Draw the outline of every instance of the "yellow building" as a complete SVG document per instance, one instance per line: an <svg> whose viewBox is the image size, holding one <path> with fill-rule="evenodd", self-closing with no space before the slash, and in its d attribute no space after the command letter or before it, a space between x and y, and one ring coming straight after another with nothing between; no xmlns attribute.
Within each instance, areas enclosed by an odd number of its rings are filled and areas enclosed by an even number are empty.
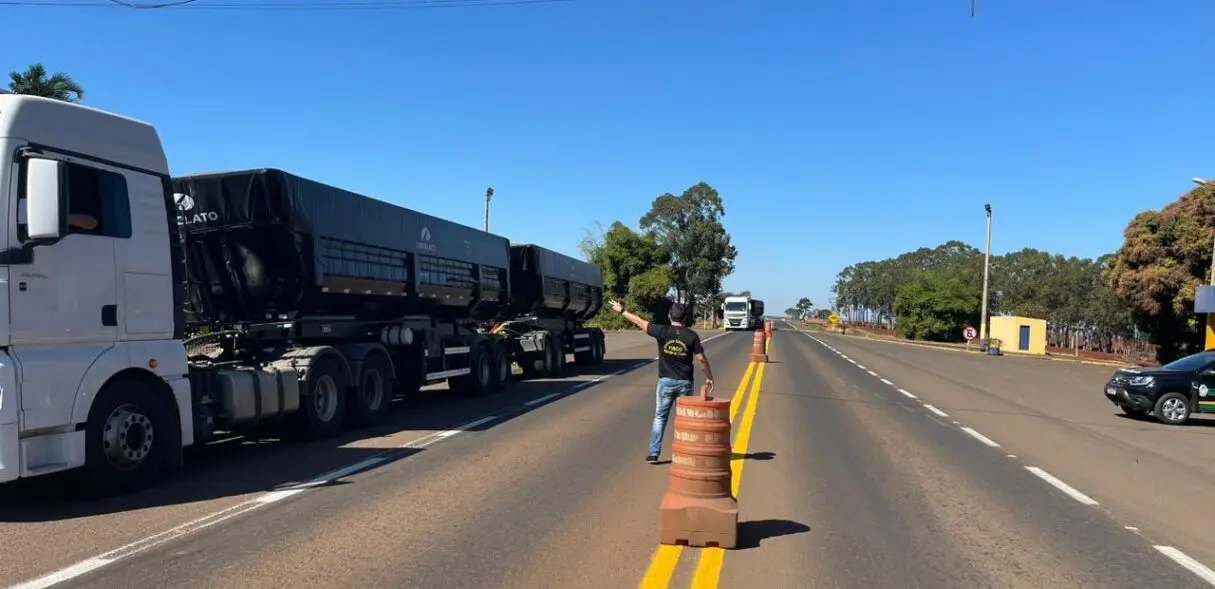
<svg viewBox="0 0 1215 589"><path fill-rule="evenodd" d="M989 316L991 337L1000 340L1000 348L1002 352L1045 355L1047 343L1046 327L1048 323L1044 320L1024 317L1010 316Z"/></svg>

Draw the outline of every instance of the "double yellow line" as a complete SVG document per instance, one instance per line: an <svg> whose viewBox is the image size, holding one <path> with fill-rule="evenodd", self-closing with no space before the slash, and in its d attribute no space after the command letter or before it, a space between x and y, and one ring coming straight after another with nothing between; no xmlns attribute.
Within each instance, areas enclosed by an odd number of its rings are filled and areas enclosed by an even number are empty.
<svg viewBox="0 0 1215 589"><path fill-rule="evenodd" d="M738 497L740 481L766 364L750 362L730 404L729 414L731 423L737 425L733 447L731 488L734 496ZM679 562L684 547L671 545L660 545L654 554L649 567L640 585L640 589L663 589L668 588ZM722 548L705 548L699 550L699 558L692 584L692 589L715 589L718 585L725 552ZM746 405L740 423L735 419L742 404L745 395ZM751 386L749 396L745 394L749 381ZM770 348L770 342L765 348Z"/></svg>

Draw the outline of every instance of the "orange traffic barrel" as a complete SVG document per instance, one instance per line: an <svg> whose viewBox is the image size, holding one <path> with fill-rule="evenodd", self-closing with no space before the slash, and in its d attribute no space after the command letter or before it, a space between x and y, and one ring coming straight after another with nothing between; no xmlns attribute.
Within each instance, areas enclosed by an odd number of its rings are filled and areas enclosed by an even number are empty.
<svg viewBox="0 0 1215 589"><path fill-rule="evenodd" d="M755 332L753 342L753 347L750 360L752 362L767 363L766 343L766 333L761 330Z"/></svg>
<svg viewBox="0 0 1215 589"><path fill-rule="evenodd" d="M662 500L660 511L660 543L701 547L734 548L737 544L738 505L731 488L731 425L729 419L730 401L686 396L677 398L675 409L674 436L668 489Z"/></svg>

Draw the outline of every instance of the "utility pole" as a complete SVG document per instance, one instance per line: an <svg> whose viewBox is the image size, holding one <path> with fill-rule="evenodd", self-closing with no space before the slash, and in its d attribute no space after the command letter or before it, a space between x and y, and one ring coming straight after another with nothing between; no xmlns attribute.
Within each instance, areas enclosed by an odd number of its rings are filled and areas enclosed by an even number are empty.
<svg viewBox="0 0 1215 589"><path fill-rule="evenodd" d="M984 265L982 292L980 336L980 340L984 340L988 338L988 299L989 277L989 269L991 246L991 232L992 212L990 204L985 204L986 218L986 247Z"/></svg>
<svg viewBox="0 0 1215 589"><path fill-rule="evenodd" d="M484 215L484 231L488 233L490 230L490 204L494 191L492 187L488 187L485 194Z"/></svg>

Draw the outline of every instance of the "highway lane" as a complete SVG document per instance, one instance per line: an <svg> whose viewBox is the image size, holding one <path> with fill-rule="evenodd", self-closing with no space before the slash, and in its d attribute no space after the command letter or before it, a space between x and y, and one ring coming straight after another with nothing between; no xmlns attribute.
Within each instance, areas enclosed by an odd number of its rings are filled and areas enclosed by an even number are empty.
<svg viewBox="0 0 1215 589"><path fill-rule="evenodd" d="M634 587L657 540L657 506L666 483L666 468L643 463L652 407L656 367L652 364L512 416L502 407L490 410L500 418L434 444L424 440L417 454L352 475L133 554L86 574L88 562L68 571L62 587L130 586L252 587L309 585L363 587L603 586L604 579ZM750 341L746 334L729 334L705 343L723 387L743 374ZM632 350L633 357L649 359L656 352L652 340ZM518 408L523 398L510 399Z"/></svg>
<svg viewBox="0 0 1215 589"><path fill-rule="evenodd" d="M825 333L816 337L903 388L996 443L1024 464L1038 467L1099 503L1094 507L1155 545L1173 547L1210 568L1215 566L1215 513L1204 507L1215 504L1215 421L1203 417L1189 426L1176 427L1128 418L1102 397L1103 386L1114 367L1012 356L994 357Z"/></svg>
<svg viewBox="0 0 1215 589"><path fill-rule="evenodd" d="M186 470L160 486L138 494L107 500L78 500L55 479L35 479L0 488L0 553L0 587L55 570L225 509L235 509L267 491L308 480L317 475L368 459L384 450L444 432L465 423L554 394L653 357L655 350L653 340L637 332L607 333L607 363L587 369L571 366L573 374L564 378L514 383L504 393L469 399L449 395L443 386L429 387L428 395L404 405L387 426L370 430L358 430L340 438L308 444L244 441L213 444L191 459Z"/></svg>
<svg viewBox="0 0 1215 589"><path fill-rule="evenodd" d="M1104 587L1207 587L1098 508L1081 504L1032 475L1001 448L990 447L901 392L894 377L872 375L804 334L778 331L771 348L771 362L752 374L752 390L737 406L735 450L739 452L740 550L679 549L670 580L657 586L682 587ZM667 468L642 462L653 405L654 366L650 364L512 417L503 417L425 448L403 460L383 464L133 554L86 574L80 566L59 587L134 586L260 587L305 584L340 587L637 587L656 560L658 503L667 485ZM719 396L730 396L747 372L750 334L728 334L706 343L718 376Z"/></svg>
<svg viewBox="0 0 1215 589"><path fill-rule="evenodd" d="M747 462L739 488L741 550L724 551L716 584L705 563L707 550L686 550L669 587L911 587L967 589L977 587L1201 587L1207 585L1102 513L1081 505L1037 479L1004 453L983 444L886 383L800 333L776 333L747 452L762 459Z"/></svg>

